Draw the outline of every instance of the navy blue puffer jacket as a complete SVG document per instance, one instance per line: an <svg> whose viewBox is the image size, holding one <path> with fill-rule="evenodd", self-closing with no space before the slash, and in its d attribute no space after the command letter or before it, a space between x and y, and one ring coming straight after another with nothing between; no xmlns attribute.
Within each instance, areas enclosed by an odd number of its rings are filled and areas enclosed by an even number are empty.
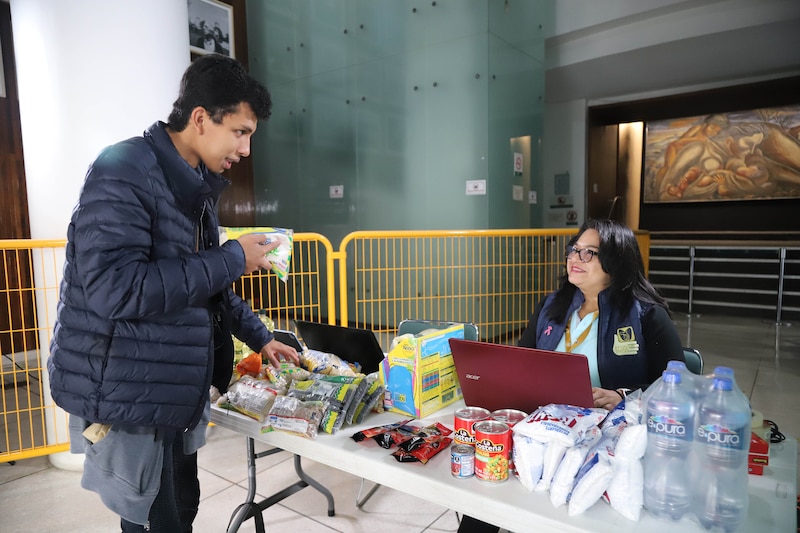
<svg viewBox="0 0 800 533"><path fill-rule="evenodd" d="M214 210L220 193L229 182L201 165L195 170L178 154L161 121L150 127L144 134L105 149L90 168L70 223L58 314L48 365L53 400L65 410L92 422L178 428L195 427L207 400L211 381L224 392L232 373L232 332L256 351L273 338L244 302L232 292L231 285L244 272L245 254L235 240L219 245L217 216Z"/></svg>

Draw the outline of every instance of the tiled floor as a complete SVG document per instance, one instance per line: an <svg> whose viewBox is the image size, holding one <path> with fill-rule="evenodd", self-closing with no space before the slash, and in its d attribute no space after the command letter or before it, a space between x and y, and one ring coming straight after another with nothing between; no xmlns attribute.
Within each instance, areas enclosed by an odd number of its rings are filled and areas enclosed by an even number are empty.
<svg viewBox="0 0 800 533"><path fill-rule="evenodd" d="M800 435L800 417L796 411L800 401L800 324L779 327L761 320L707 316L687 317L680 315L674 317L684 343L701 350L705 361L705 370L710 373L717 364L734 367L738 384L750 396L752 406L778 425L792 439ZM359 510L355 505L361 479L306 460L304 465L307 472L335 494L336 515L328 518L326 500L318 493L308 487L263 513L269 530L287 532L423 532L456 531L458 522L455 513L444 508L383 487ZM119 532L118 518L103 507L97 495L80 488L80 472L57 469L44 457L0 465L0 533ZM195 524L196 533L219 533L225 531L233 511L246 497L245 438L225 429L214 427L210 429L209 444L200 451L200 478L203 497ZM295 480L292 458L285 451L257 461L259 493L264 494L289 484ZM243 532L254 532L255 527L251 519L239 529Z"/></svg>

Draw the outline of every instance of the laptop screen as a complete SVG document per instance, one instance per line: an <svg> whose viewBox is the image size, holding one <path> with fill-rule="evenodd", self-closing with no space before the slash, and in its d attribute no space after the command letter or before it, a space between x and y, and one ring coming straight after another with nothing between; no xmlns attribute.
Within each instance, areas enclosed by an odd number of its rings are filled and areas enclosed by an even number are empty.
<svg viewBox="0 0 800 533"><path fill-rule="evenodd" d="M326 324L300 320L295 320L295 324L300 337L308 348L319 351L333 354L347 361L360 363L362 373L368 374L377 371L384 357L384 353L374 333L370 330Z"/></svg>
<svg viewBox="0 0 800 533"><path fill-rule="evenodd" d="M456 339L451 339L450 344L456 370L466 406L482 407L491 411L509 408L531 413L541 406L552 403L572 405L582 407L593 407L592 389L587 357L583 355Z"/></svg>

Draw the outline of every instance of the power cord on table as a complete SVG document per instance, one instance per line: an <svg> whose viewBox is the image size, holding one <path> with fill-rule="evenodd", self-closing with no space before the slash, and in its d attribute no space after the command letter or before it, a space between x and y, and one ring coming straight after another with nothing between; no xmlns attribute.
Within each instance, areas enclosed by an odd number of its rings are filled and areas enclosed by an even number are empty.
<svg viewBox="0 0 800 533"><path fill-rule="evenodd" d="M764 419L764 424L770 426L770 443L777 443L781 442L785 440L785 436L780 431L777 424L773 421Z"/></svg>

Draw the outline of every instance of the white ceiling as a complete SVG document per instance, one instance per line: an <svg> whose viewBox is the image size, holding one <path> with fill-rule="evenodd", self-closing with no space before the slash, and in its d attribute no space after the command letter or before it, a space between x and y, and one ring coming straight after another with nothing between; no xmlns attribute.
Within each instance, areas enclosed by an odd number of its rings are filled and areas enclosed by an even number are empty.
<svg viewBox="0 0 800 533"><path fill-rule="evenodd" d="M599 103L650 97L800 74L800 1L763 0L744 4L740 1L699 3L685 2L693 7L665 17L663 10L648 18L637 14L635 20L621 20L616 23L605 23L564 36L548 39L546 51L548 66L545 79L545 97L548 104L583 99ZM723 24L706 24L707 30L697 24L727 5L741 9ZM744 8L768 7L772 12L747 15ZM657 36L650 40L664 39L665 32L670 35L665 42L646 42L649 36ZM643 46L635 47L637 38L643 42ZM571 57L579 60L567 64ZM697 9L703 3L704 11ZM748 26L748 21L758 22Z"/></svg>

